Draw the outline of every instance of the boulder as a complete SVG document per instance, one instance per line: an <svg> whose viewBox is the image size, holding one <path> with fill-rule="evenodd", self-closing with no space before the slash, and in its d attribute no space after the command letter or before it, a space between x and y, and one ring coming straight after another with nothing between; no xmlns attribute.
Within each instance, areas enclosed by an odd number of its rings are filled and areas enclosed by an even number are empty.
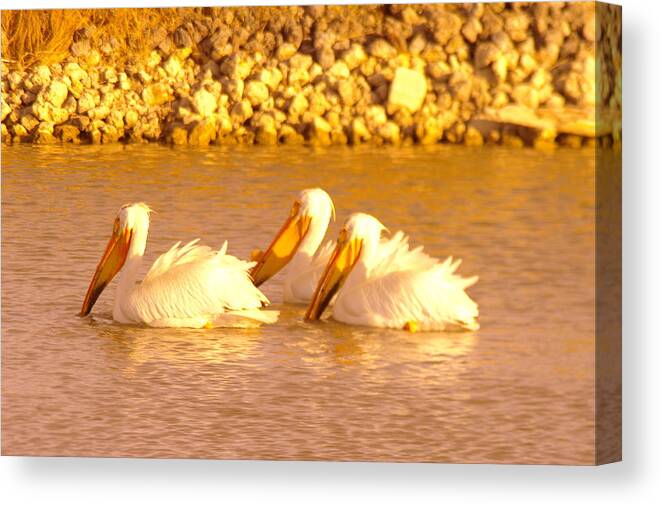
<svg viewBox="0 0 661 505"><path fill-rule="evenodd" d="M176 77L182 69L182 64L176 56L172 55L166 61L163 66L163 68L170 77Z"/></svg>
<svg viewBox="0 0 661 505"><path fill-rule="evenodd" d="M192 101L195 109L198 114L203 117L206 118L212 115L217 110L217 101L213 94L203 88L201 88L194 93Z"/></svg>
<svg viewBox="0 0 661 505"><path fill-rule="evenodd" d="M371 42L368 46L367 51L371 56L385 60L388 60L395 57L397 54L397 50L390 44L386 40L381 38L377 38Z"/></svg>
<svg viewBox="0 0 661 505"><path fill-rule="evenodd" d="M293 56L297 53L297 49L292 43L286 42L279 46L276 52L276 56L278 60L283 61L289 60Z"/></svg>
<svg viewBox="0 0 661 505"><path fill-rule="evenodd" d="M255 107L260 105L268 100L269 96L269 90L266 84L260 81L252 80L247 83L244 90L244 95L246 99L248 99L252 106Z"/></svg>
<svg viewBox="0 0 661 505"><path fill-rule="evenodd" d="M188 142L190 145L201 146L206 146L212 141L216 139L217 133L216 123L210 119L204 119L196 124L191 130L188 138Z"/></svg>
<svg viewBox="0 0 661 505"><path fill-rule="evenodd" d="M142 93L142 100L149 106L156 106L164 104L170 101L170 91L168 86L162 83L158 82L145 87Z"/></svg>
<svg viewBox="0 0 661 505"><path fill-rule="evenodd" d="M43 99L47 102L51 104L56 107L61 107L67 97L68 93L68 88L66 84L60 79L56 79L51 82L45 90L43 94Z"/></svg>
<svg viewBox="0 0 661 505"><path fill-rule="evenodd" d="M396 71L390 87L388 98L388 108L389 112L393 112L403 107L407 108L411 112L415 112L420 109L424 101L427 91L427 83L424 75L418 72L403 67L399 67Z"/></svg>

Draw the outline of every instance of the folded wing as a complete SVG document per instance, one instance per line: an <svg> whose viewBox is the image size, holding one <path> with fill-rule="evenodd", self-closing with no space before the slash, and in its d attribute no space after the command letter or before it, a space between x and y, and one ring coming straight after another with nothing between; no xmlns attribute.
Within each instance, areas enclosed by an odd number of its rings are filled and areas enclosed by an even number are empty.
<svg viewBox="0 0 661 505"><path fill-rule="evenodd" d="M227 241L217 253L207 246L197 245L198 239L183 246L178 243L156 260L142 282L131 295L131 304L141 320L145 322L157 320L208 317L231 311L239 311L260 308L268 303L268 299L253 284L247 271L255 264L243 261L227 254Z"/></svg>

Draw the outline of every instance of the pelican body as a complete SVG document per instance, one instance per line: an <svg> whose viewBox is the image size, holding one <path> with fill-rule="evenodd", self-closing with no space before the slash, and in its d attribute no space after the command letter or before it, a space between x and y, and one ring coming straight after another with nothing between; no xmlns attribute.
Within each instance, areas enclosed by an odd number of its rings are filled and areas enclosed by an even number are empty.
<svg viewBox="0 0 661 505"><path fill-rule="evenodd" d="M119 323L132 324L143 324L155 327L186 327L197 328L219 326L240 326L258 323L271 323L277 320L278 311L261 311L262 306L268 304L268 299L253 285L248 272L253 265L226 254L227 242L217 252L206 246L197 245L197 239L183 246L178 242L167 252L158 258L140 283L136 281L144 256L149 226L150 208L142 202L122 206L115 220L110 240L89 286L80 313L81 317L89 314L98 298L109 283L119 273L112 318Z"/></svg>
<svg viewBox="0 0 661 505"><path fill-rule="evenodd" d="M259 286L288 265L285 273L283 299L284 303L305 304L310 302L316 286L327 263L333 248L333 241L322 244L331 219L335 217L335 210L330 196L321 188L312 188L301 191L292 206L289 216L269 246L259 259L251 273L255 285Z"/></svg>
<svg viewBox="0 0 661 505"><path fill-rule="evenodd" d="M399 231L389 239L382 239L381 234L385 227L375 218L367 214L357 213L351 215L340 232L336 246L320 279L306 314L306 320L318 320L333 298L332 317L337 321L354 325L406 329L413 331L478 330L478 305L466 294L465 289L477 281L477 277L463 278L454 274L460 263L449 258L442 263L424 253L421 247L410 249L407 236Z"/></svg>

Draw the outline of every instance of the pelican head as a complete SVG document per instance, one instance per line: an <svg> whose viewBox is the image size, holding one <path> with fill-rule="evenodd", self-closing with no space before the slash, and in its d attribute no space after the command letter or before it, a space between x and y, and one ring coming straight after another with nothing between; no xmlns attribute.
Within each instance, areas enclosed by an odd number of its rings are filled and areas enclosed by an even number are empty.
<svg viewBox="0 0 661 505"><path fill-rule="evenodd" d="M323 238L331 218L335 219L335 210L330 195L320 188L311 188L301 191L292 206L289 216L270 245L259 259L251 271L251 275L255 286L259 286L287 265L305 241L314 241L315 251Z"/></svg>
<svg viewBox="0 0 661 505"><path fill-rule="evenodd" d="M372 248L379 242L382 232L387 229L379 220L369 214L355 213L348 218L339 234L335 249L330 258L324 273L321 277L305 316L306 320L318 320L334 296L344 283L366 248Z"/></svg>
<svg viewBox="0 0 661 505"><path fill-rule="evenodd" d="M90 312L99 296L124 265L135 236L139 232L145 233L149 225L149 215L151 210L145 203L132 203L121 207L114 221L110 239L103 255L97 267L88 289L79 316L86 316ZM141 242L143 250L139 253L144 253L144 241Z"/></svg>

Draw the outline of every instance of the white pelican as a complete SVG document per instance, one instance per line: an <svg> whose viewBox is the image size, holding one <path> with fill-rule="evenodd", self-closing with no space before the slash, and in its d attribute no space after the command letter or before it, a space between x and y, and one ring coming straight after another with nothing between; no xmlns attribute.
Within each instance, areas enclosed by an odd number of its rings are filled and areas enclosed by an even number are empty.
<svg viewBox="0 0 661 505"><path fill-rule="evenodd" d="M243 324L248 322L272 323L277 320L278 312L258 310L269 301L252 283L247 270L254 265L226 254L227 241L219 251L213 251L209 247L197 245L197 239L181 247L179 242L155 261L141 283L137 283L137 275L143 259L148 233L150 208L142 202L122 206L114 222L112 235L87 291L79 316L87 315L104 289L121 269L114 302L113 319L121 323L144 324L155 327L187 327L196 328Z"/></svg>
<svg viewBox="0 0 661 505"><path fill-rule="evenodd" d="M307 304L311 299L318 281L327 263L333 248L333 242L329 241L321 246L331 219L335 217L335 210L330 196L320 187L302 190L294 202L289 216L272 242L260 258L251 273L255 285L259 286L283 268L289 263L284 282L283 301L287 303Z"/></svg>
<svg viewBox="0 0 661 505"><path fill-rule="evenodd" d="M307 320L318 320L334 296L333 318L338 321L355 325L407 329L411 331L452 330L478 330L478 305L463 291L477 281L477 277L463 278L454 273L460 263L449 258L442 263L422 252L422 247L410 250L407 236L398 231L391 239L381 239L381 234L385 227L374 217L359 212L351 215L340 232L337 243L305 316Z"/></svg>

